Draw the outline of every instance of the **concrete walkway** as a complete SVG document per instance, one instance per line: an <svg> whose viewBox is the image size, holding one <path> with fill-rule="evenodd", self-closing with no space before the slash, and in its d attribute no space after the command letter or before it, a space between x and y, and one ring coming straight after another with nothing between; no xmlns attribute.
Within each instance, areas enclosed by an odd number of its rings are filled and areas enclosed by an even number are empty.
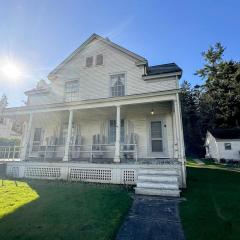
<svg viewBox="0 0 240 240"><path fill-rule="evenodd" d="M144 196L139 196L135 195L134 201L129 213L119 231L116 240L184 240L184 236L180 220L178 211L178 207L179 199L171 198L156 197Z"/></svg>

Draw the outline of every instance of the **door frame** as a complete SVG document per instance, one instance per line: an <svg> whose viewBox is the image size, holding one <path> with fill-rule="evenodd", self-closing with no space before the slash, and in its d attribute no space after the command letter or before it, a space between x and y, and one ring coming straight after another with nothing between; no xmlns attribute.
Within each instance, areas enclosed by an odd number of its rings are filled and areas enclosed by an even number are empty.
<svg viewBox="0 0 240 240"><path fill-rule="evenodd" d="M148 157L151 158L169 158L168 147L167 131L167 127L166 123L165 118L161 117L153 117L149 118L147 122L148 122L148 131L147 135L148 141ZM152 145L151 128L151 123L154 122L158 122L156 121L161 121L162 125L162 138L163 148L163 152L152 152Z"/></svg>

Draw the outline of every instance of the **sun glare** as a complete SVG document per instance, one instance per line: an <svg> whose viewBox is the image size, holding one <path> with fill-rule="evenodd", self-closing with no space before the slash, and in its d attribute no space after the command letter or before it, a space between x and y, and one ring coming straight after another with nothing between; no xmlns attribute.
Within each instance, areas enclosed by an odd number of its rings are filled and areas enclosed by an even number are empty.
<svg viewBox="0 0 240 240"><path fill-rule="evenodd" d="M5 76L10 79L16 79L20 77L21 77L22 73L20 68L17 64L9 62L7 63L1 67L0 66L0 70L4 75Z"/></svg>

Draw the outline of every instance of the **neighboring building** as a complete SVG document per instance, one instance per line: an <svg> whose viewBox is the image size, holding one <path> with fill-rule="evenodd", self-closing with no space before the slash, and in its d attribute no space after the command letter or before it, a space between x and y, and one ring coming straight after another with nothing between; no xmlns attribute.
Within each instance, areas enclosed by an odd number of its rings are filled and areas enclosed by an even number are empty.
<svg viewBox="0 0 240 240"><path fill-rule="evenodd" d="M8 109L3 113L7 116L17 116L25 119L24 139L21 154L22 163L7 164L9 173L22 177L62 178L76 180L131 184L137 184L137 193L179 196L179 187L185 187L185 156L179 98L179 80L182 75L182 70L174 63L153 66L149 66L146 59L100 36L94 34L88 39L66 59L47 76L51 84L41 81L36 88L26 92L28 97L27 106Z"/></svg>
<svg viewBox="0 0 240 240"><path fill-rule="evenodd" d="M13 138L18 139L22 138L21 137L21 126L22 125L18 124L11 119L9 118L0 117L0 138L13 139Z"/></svg>
<svg viewBox="0 0 240 240"><path fill-rule="evenodd" d="M205 143L206 153L206 158L212 158L218 161L218 163L221 159L228 160L240 160L240 129L214 129L216 130L211 130L207 132Z"/></svg>

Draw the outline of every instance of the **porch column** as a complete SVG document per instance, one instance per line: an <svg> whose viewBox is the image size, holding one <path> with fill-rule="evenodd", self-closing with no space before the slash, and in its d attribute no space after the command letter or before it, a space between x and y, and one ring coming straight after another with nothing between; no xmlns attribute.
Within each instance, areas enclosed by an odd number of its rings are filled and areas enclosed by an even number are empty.
<svg viewBox="0 0 240 240"><path fill-rule="evenodd" d="M29 116L29 118L26 129L25 130L24 137L21 150L20 157L21 160L26 160L27 153L28 151L28 147L30 144L30 139L32 126L33 114L34 113L30 113Z"/></svg>
<svg viewBox="0 0 240 240"><path fill-rule="evenodd" d="M64 156L63 161L69 161L69 150L71 138L72 130L73 113L73 110L70 110L69 113L68 128L67 138L65 143Z"/></svg>
<svg viewBox="0 0 240 240"><path fill-rule="evenodd" d="M116 122L116 136L115 147L115 151L114 162L119 163L120 161L120 139L121 123L120 110L120 106L117 106Z"/></svg>
<svg viewBox="0 0 240 240"><path fill-rule="evenodd" d="M179 95L177 93L176 95L176 101L174 102L175 110L176 124L177 130L178 148L178 155L180 160L182 164L182 173L183 183L183 187L186 187L186 175L185 158L185 151L184 142L183 131L181 115L180 103L179 99Z"/></svg>

